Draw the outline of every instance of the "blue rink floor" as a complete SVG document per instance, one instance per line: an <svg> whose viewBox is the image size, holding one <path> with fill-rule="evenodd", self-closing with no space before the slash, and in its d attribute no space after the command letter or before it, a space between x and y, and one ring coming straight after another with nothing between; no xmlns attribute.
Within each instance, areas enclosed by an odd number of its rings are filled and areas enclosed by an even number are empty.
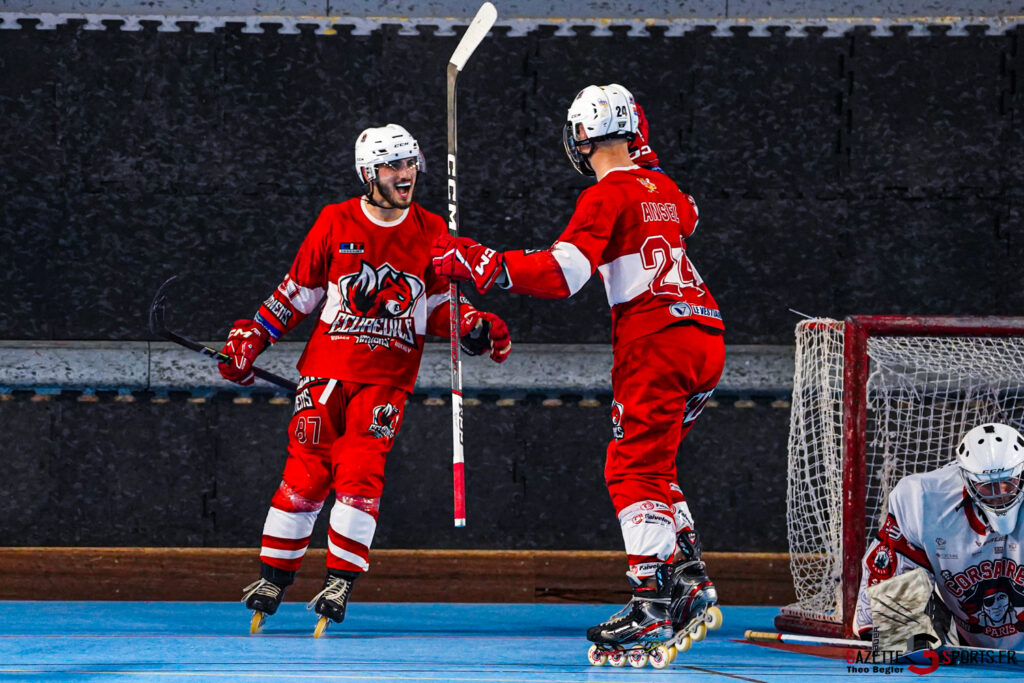
<svg viewBox="0 0 1024 683"><path fill-rule="evenodd" d="M724 626L678 657L666 670L594 667L587 664L585 629L616 611L614 605L352 603L345 624L333 625L322 640L311 637L315 617L299 603L285 603L259 636L248 635L250 613L239 603L0 602L0 680L211 681L455 681L499 682L542 681L824 681L837 676L853 680L1024 679L1024 668L945 666L923 678L903 668L889 675L850 673L845 661L776 650L741 642L745 628L771 631L775 607L724 607Z"/></svg>

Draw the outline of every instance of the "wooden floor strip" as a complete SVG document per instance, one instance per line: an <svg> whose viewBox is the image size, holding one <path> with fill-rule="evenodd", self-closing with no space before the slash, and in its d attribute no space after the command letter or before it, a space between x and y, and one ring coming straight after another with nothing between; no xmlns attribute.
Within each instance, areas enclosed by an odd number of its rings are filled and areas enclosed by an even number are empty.
<svg viewBox="0 0 1024 683"><path fill-rule="evenodd" d="M370 570L358 583L353 598L360 601L409 602L622 602L628 599L625 558L622 552L588 551L394 550L374 550L370 556ZM238 600L242 588L259 576L258 548L55 548L0 548L0 600L84 600L221 601ZM724 605L784 605L794 600L787 553L736 553L709 552L703 557ZM307 600L319 591L323 581L325 550L310 549L295 585L288 592L288 600Z"/></svg>

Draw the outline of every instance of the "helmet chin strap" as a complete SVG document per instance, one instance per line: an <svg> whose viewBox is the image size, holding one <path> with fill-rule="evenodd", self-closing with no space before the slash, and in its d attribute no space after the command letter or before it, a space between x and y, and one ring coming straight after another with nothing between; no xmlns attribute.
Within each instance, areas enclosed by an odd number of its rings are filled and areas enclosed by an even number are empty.
<svg viewBox="0 0 1024 683"><path fill-rule="evenodd" d="M384 210L396 210L398 207L390 206L386 206L379 203L374 199L374 193L375 181L370 181L365 183L364 200L371 205Z"/></svg>

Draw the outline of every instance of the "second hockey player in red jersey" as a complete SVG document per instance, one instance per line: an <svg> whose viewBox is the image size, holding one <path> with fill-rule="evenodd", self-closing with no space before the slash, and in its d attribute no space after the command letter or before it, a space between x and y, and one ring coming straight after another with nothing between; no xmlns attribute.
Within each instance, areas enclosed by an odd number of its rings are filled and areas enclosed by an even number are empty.
<svg viewBox="0 0 1024 683"><path fill-rule="evenodd" d="M400 429L406 401L414 386L426 334L449 335L448 283L431 265L430 244L448 229L444 220L412 202L417 179L425 163L416 140L400 125L366 129L355 142L356 167L366 195L325 207L303 242L288 274L251 320L236 321L222 351L232 359L219 367L223 377L243 385L253 382L252 365L257 355L312 314L317 314L316 326L298 363L300 381L288 433L288 456L263 529L260 579L245 589L243 600L254 612L252 632L261 629L265 615L273 614L301 564L316 519L331 489L335 494L328 534L327 575L323 590L309 604L320 616L315 635L321 636L329 621L342 621L353 581L366 570L383 488L385 460ZM506 324L493 314L476 310L466 301L461 304L462 347L471 355L486 353L496 362L505 361L512 348Z"/></svg>
<svg viewBox="0 0 1024 683"><path fill-rule="evenodd" d="M703 637L707 623L715 628L720 622L716 593L700 559L700 544L677 478L676 459L679 444L694 424L719 381L724 362L723 322L716 302L687 255L686 239L694 233L698 218L697 204L663 173L633 163L628 144L638 136L639 116L633 97L622 85L588 86L577 95L568 112L563 143L573 165L581 173L597 177L597 183L581 193L569 225L549 249L497 252L468 238L439 237L433 248L435 268L456 280L471 281L482 294L496 286L514 293L557 299L571 297L598 271L603 281L612 316L613 366L612 441L608 447L604 473L624 538L634 599L607 622L589 629L592 664L621 664L627 656L633 665L666 666L676 651ZM654 166L659 162L645 139L633 154Z"/></svg>

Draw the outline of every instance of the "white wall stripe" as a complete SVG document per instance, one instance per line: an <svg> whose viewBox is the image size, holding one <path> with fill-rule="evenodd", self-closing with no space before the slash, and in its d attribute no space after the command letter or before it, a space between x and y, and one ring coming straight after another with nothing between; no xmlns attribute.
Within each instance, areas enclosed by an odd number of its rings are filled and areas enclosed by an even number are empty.
<svg viewBox="0 0 1024 683"><path fill-rule="evenodd" d="M169 342L55 341L0 341L0 394L21 389L50 394L66 390L152 391L159 394L182 389L200 395L216 392L281 391L259 380L247 389L223 381L211 359ZM506 396L539 391L592 394L610 392L611 344L533 344L516 342L513 352L501 366L484 357L463 358L464 387L465 391L490 391ZM785 345L727 345L727 361L719 392L788 393L792 387L794 347ZM450 348L447 342L427 342L415 391L446 396L450 389ZM296 365L306 341L280 341L260 356L258 365L275 374L298 381ZM213 348L220 348L224 340L202 342Z"/></svg>

